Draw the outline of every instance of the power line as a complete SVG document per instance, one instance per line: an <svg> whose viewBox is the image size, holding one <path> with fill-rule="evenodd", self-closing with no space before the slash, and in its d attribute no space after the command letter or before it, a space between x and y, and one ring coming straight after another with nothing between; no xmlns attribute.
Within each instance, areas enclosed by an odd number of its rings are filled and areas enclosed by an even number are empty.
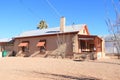
<svg viewBox="0 0 120 80"><path fill-rule="evenodd" d="M57 9L53 6L49 0L46 0L47 3L53 10L57 15L57 16L61 17L61 16Z"/></svg>
<svg viewBox="0 0 120 80"><path fill-rule="evenodd" d="M39 15L38 15L29 7L24 4L23 0L19 0L20 4L28 10L31 14L35 16L35 17L40 19Z"/></svg>

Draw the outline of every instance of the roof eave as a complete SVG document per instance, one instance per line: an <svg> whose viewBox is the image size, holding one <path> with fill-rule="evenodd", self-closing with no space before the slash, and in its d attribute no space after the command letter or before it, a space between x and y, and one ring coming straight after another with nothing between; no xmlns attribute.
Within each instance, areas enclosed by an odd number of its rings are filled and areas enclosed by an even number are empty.
<svg viewBox="0 0 120 80"><path fill-rule="evenodd" d="M80 31L75 31L71 32L62 32L53 34L49 34L39 35L29 36L25 36L15 37L12 39L16 39L25 38L38 37L49 36L58 35L65 34L69 34L74 33L72 34L76 34Z"/></svg>

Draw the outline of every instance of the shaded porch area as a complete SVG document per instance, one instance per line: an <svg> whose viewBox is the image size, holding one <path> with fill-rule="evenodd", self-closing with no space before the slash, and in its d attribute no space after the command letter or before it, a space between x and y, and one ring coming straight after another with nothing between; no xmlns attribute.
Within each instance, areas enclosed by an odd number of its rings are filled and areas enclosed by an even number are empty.
<svg viewBox="0 0 120 80"><path fill-rule="evenodd" d="M88 59L92 60L97 59L101 56L102 52L102 39L97 36L91 35L78 35L78 53L74 54L74 56L78 56L79 58L82 57L84 59Z"/></svg>

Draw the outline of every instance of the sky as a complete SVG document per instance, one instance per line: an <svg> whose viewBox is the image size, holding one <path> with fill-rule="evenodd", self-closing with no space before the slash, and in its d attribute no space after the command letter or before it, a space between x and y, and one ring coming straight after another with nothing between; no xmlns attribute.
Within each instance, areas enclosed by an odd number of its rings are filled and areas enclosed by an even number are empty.
<svg viewBox="0 0 120 80"><path fill-rule="evenodd" d="M90 34L95 35L104 35L109 34L107 26L105 22L106 16L106 11L109 11L109 15L114 18L115 15L114 12L111 2L111 0L0 0L0 38L11 38L18 35L23 32L26 31L32 30L36 30L38 28L36 28L38 24L41 20L45 20L48 25L49 28L56 27L58 27L60 24L60 19L63 15L66 19L66 27L67 25L78 24L87 24ZM116 2L119 0L113 0ZM106 6L107 4L107 8Z"/></svg>

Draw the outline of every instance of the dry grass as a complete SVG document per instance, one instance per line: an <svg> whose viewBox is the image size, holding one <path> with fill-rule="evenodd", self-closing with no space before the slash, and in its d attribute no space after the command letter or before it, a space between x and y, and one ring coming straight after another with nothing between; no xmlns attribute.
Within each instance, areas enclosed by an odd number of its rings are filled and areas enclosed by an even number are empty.
<svg viewBox="0 0 120 80"><path fill-rule="evenodd" d="M26 58L18 57L12 58L14 57L8 58L8 57L6 58L1 58L0 61L0 79L3 80L37 80L120 80L120 60L114 59L103 59L95 61L75 61L68 59L61 59L43 58L38 58L40 57L34 58Z"/></svg>

